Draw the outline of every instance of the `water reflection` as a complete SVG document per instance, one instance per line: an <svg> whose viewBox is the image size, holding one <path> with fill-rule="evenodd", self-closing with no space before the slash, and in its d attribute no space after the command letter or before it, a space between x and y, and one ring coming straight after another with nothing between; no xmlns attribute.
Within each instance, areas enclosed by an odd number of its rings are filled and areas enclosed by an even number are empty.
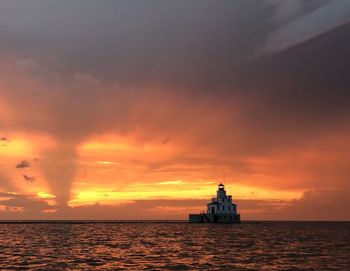
<svg viewBox="0 0 350 271"><path fill-rule="evenodd" d="M0 224L0 270L7 270L165 270L277 270L298 269L317 270L334 269L347 270L350 265L348 257L350 253L350 223L316 223L267 222L259 224L221 225L174 223L116 223L84 224Z"/></svg>

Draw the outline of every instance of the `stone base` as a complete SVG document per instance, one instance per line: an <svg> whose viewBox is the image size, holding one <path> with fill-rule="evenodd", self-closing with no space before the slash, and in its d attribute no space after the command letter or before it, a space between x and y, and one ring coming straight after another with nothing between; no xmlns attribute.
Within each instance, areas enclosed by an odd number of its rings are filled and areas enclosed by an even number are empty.
<svg viewBox="0 0 350 271"><path fill-rule="evenodd" d="M189 223L240 223L240 216L239 214L235 215L231 214L189 214Z"/></svg>

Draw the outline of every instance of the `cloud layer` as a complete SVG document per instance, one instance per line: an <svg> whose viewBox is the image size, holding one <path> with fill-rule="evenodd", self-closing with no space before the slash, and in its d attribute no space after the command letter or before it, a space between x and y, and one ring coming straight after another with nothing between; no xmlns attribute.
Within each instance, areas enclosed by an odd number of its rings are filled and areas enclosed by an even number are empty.
<svg viewBox="0 0 350 271"><path fill-rule="evenodd" d="M17 164L16 167L16 168L20 169L21 168L29 168L30 166L30 162L27 161L27 160L23 160Z"/></svg>
<svg viewBox="0 0 350 271"><path fill-rule="evenodd" d="M348 121L350 115L349 98L350 28L347 21L349 8L346 1L223 1L216 3L210 1L150 1L146 2L110 1L97 5L95 1L73 2L65 0L44 5L39 1L32 0L20 5L12 1L3 1L0 5L0 130L4 144L0 146L1 190L12 200L1 201L3 206L26 209L40 201L40 212L47 210L46 217L56 210L61 217L78 215L79 211L107 217L116 209L113 195L140 195L130 206L135 211L134 217L145 211L150 219L154 213L146 212L142 204L150 204L166 217L181 217L197 203L191 201L166 203L158 201L177 191L172 184L179 184L186 195L193 192L194 201L211 193L197 188L203 183L214 181L226 175L228 185L235 185L241 198L242 209L258 218L298 218L298 211L304 203L309 206L300 218L327 219L319 213L313 217L311 211L327 198L327 191L334 195L350 190L347 153L350 149ZM331 219L348 218L333 196L331 206L338 206ZM112 207L103 205L82 206L100 201L111 201ZM289 205L290 195L304 195ZM168 184L163 194L157 183ZM72 201L81 206L68 206ZM27 187L21 188L24 179ZM9 206L20 200L21 204Z"/></svg>
<svg viewBox="0 0 350 271"><path fill-rule="evenodd" d="M262 50L263 53L275 53L300 44L349 22L350 12L350 5L349 1L343 0L337 1L328 1L314 10L302 16L298 17L279 27L276 31L271 34ZM275 1L278 7L277 12L277 18L285 19L298 13L307 5L316 1L296 1Z"/></svg>

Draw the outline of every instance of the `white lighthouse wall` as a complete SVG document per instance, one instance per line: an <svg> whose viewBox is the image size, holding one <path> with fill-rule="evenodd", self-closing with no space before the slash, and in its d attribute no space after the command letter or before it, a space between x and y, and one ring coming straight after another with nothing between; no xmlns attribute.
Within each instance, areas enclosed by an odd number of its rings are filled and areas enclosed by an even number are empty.
<svg viewBox="0 0 350 271"><path fill-rule="evenodd" d="M189 222L194 223L240 223L240 216L237 212L237 205L232 203L232 196L227 196L223 185L221 183L217 192L216 198L212 198L211 202L207 204L207 213L202 213L198 215L194 214L189 214Z"/></svg>
<svg viewBox="0 0 350 271"><path fill-rule="evenodd" d="M217 192L217 196L216 198L212 198L212 202L208 204L207 205L207 213L210 214L236 214L236 205L232 203L232 197L226 195L226 190L222 189L219 188Z"/></svg>

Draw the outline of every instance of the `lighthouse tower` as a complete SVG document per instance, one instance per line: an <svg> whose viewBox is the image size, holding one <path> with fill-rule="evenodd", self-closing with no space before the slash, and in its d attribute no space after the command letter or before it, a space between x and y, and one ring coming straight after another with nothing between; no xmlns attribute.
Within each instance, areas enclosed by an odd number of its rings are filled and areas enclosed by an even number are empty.
<svg viewBox="0 0 350 271"><path fill-rule="evenodd" d="M240 216L237 211L237 205L232 202L232 196L227 194L223 183L219 183L216 197L211 199L211 202L208 203L206 213L196 214L189 214L189 222L206 223L240 223Z"/></svg>
<svg viewBox="0 0 350 271"><path fill-rule="evenodd" d="M223 184L221 182L218 186L217 194L217 198L212 198L211 202L207 204L207 214L220 214L224 215L227 214L236 215L237 213L237 205L233 203L232 202L232 197L231 195L227 195Z"/></svg>

